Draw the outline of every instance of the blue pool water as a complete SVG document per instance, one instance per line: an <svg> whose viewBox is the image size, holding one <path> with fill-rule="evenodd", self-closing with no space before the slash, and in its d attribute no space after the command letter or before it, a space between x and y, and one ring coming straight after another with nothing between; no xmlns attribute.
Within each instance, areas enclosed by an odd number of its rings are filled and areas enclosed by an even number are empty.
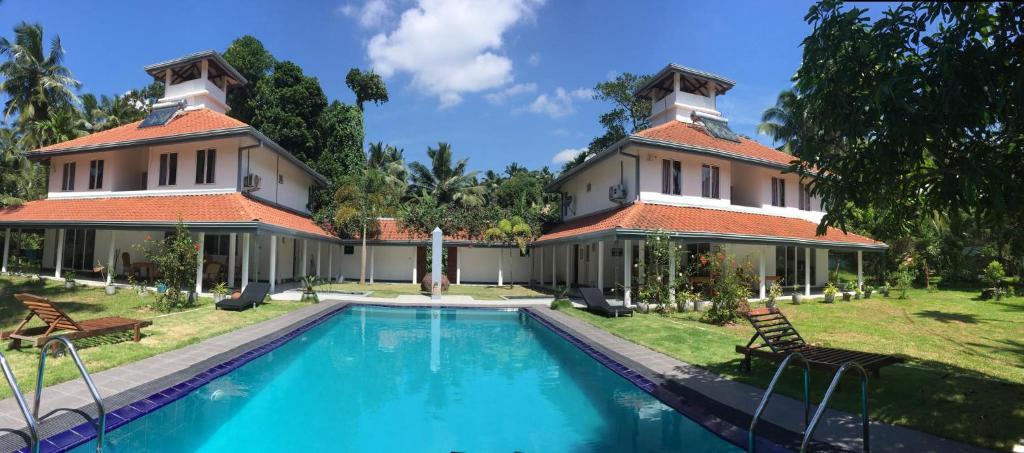
<svg viewBox="0 0 1024 453"><path fill-rule="evenodd" d="M596 361L536 320L514 311L367 307L355 306L341 312L276 349L172 403L107 434L108 451L126 452L327 451L378 452L641 452L677 451L700 452L734 451L738 449L662 403ZM92 441L74 451L88 452L95 447Z"/></svg>

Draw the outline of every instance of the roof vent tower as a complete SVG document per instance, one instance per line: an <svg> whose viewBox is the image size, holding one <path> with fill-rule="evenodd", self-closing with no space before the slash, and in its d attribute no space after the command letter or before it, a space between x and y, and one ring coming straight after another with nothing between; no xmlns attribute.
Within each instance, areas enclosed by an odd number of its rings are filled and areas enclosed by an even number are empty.
<svg viewBox="0 0 1024 453"><path fill-rule="evenodd" d="M155 80L162 81L165 87L164 96L157 101L161 104L170 103L183 103L185 110L205 108L225 114L230 108L226 101L227 90L246 84L247 80L217 52L208 50L168 61L151 65L144 68Z"/></svg>
<svg viewBox="0 0 1024 453"><path fill-rule="evenodd" d="M673 120L689 123L693 123L702 119L716 119L721 122L727 121L717 109L716 101L718 96L723 94L734 86L733 81L714 74L674 64L670 64L655 75L647 84L636 91L635 95L648 98L653 102L649 121L653 127Z"/></svg>

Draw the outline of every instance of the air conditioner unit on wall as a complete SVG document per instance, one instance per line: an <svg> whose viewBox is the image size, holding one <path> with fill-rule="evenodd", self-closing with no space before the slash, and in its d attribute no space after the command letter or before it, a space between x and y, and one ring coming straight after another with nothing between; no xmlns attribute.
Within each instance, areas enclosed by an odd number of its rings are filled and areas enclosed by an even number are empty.
<svg viewBox="0 0 1024 453"><path fill-rule="evenodd" d="M243 189L248 192L251 192L259 190L261 182L261 179L259 175L250 173L243 178Z"/></svg>
<svg viewBox="0 0 1024 453"><path fill-rule="evenodd" d="M618 202L622 202L626 200L627 194L627 189L625 185L620 183L615 185L610 186L608 192L608 196L610 201Z"/></svg>

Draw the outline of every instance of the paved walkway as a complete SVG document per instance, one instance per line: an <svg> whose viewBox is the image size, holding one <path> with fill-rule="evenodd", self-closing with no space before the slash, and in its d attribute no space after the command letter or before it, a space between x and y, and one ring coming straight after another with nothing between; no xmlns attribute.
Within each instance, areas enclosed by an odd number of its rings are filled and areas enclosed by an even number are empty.
<svg viewBox="0 0 1024 453"><path fill-rule="evenodd" d="M399 295L394 298L386 298L344 293L334 293L327 291L319 291L318 294L321 300L339 300L362 303L410 305L440 305L456 307L461 306L484 306L488 305L499 306L513 305L518 306L549 306L554 299L550 297L536 298L511 298L500 300L479 300L467 295L443 295L440 302L435 302L428 296L420 294L412 295ZM271 296L271 300L289 300L296 301L301 299L302 291L297 288L276 293Z"/></svg>

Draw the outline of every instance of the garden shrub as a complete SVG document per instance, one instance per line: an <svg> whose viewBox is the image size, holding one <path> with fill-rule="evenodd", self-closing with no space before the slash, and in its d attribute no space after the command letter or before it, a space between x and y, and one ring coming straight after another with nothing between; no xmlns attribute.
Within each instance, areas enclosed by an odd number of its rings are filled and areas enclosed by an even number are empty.
<svg viewBox="0 0 1024 453"><path fill-rule="evenodd" d="M199 245L192 240L186 227L179 221L173 234L169 235L162 241L157 241L148 236L146 241L141 248L144 255L157 266L163 275L162 280L166 283L167 289L164 293L158 295L154 304L154 308L164 312L190 308L195 305L195 298L190 295L195 284L196 268L199 249Z"/></svg>
<svg viewBox="0 0 1024 453"><path fill-rule="evenodd" d="M559 310L568 309L573 307L571 301L564 299L557 299L551 302L550 307L553 310Z"/></svg>
<svg viewBox="0 0 1024 453"><path fill-rule="evenodd" d="M894 285L895 289L899 292L899 299L909 299L909 290L911 287L916 274L912 264L904 263L899 266L897 270L893 273Z"/></svg>
<svg viewBox="0 0 1024 453"><path fill-rule="evenodd" d="M750 288L753 284L752 273L749 268L737 265L734 257L719 253L700 256L701 263L710 272L711 280L708 289L711 306L704 314L701 319L705 322L718 325L723 325L734 321L739 318L739 313L749 310L748 300L750 293Z"/></svg>

